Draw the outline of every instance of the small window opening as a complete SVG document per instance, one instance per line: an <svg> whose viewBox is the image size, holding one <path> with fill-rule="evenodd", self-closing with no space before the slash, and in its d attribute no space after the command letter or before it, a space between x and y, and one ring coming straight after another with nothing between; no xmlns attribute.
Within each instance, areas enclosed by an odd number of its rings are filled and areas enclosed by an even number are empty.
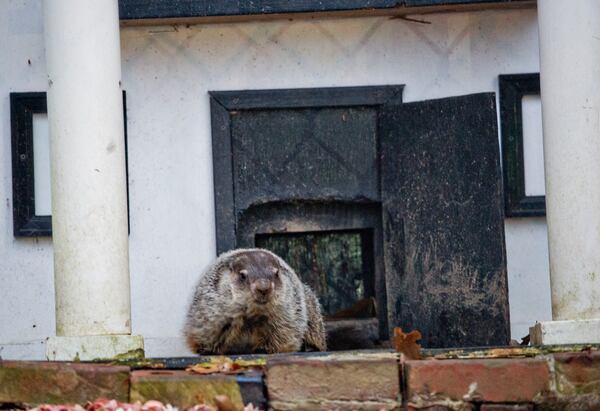
<svg viewBox="0 0 600 411"><path fill-rule="evenodd" d="M310 286L319 298L325 316L341 316L361 301L374 297L374 272L372 239L374 230L367 229L355 230L312 232L277 234L260 234L256 236L256 243L258 247L269 249L281 257L294 269L304 282ZM365 313L356 313L355 317L366 317ZM367 316L375 316L373 311Z"/></svg>
<svg viewBox="0 0 600 411"><path fill-rule="evenodd" d="M375 296L375 271L373 242L374 230L370 229L342 230L293 233L257 234L255 238L256 246L270 250L284 259L297 273L304 282L309 285L318 296L326 323L330 350L356 348L372 348L379 335ZM358 342L356 334L362 334Z"/></svg>

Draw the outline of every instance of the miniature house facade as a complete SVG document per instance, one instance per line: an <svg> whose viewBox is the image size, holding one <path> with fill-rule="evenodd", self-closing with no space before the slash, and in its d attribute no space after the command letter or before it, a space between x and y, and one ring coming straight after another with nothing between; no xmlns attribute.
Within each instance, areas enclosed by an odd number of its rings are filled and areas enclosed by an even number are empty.
<svg viewBox="0 0 600 411"><path fill-rule="evenodd" d="M258 9L196 7L197 1L170 9L166 2L119 1L120 45L104 70L82 63L80 71L92 85L87 93L81 92L82 105L103 87L94 88L120 64L120 92L111 94L107 118L80 126L118 129L116 146L98 146L97 151L117 152L120 171L109 177L124 183L117 193L110 188L102 194L126 204L115 223L109 212L77 228L82 237L72 237L51 222L52 211L78 213L77 204L62 204L50 187L71 190L81 186L81 203L105 169L96 167L69 186L53 185L50 163L72 148L60 170L76 175L87 143L50 142L53 110L68 93L62 85L60 59L99 54L91 43L71 47L62 57L54 54L66 40L60 24L71 24L65 8L31 0L0 3L0 26L4 40L0 46L0 188L3 195L0 222L0 358L45 359L56 336L131 334L142 338L147 357L189 355L181 334L185 313L198 275L218 253L237 247L266 246L302 263L292 247L311 249L312 261L320 261L319 244L338 244L340 260L358 261L356 268L324 264L317 278L306 268L305 280L323 285L320 296L330 315L364 298L375 298L376 333L385 338L393 326L422 330L426 347L503 345L527 335L533 323L552 319L545 195L538 12L533 1L493 2L414 1L394 8L386 2L311 2L322 6L299 10L273 1ZM89 272L63 280L54 253L79 247L74 239L98 235L97 245L115 233L103 224L119 226L120 250L97 255L92 245L81 254L128 274L118 279ZM59 314L65 303L82 316L102 310L96 292L111 310L130 311L105 330L89 321L82 331L70 326L80 319ZM348 281L334 282L332 271ZM88 277L97 275L97 289Z"/></svg>

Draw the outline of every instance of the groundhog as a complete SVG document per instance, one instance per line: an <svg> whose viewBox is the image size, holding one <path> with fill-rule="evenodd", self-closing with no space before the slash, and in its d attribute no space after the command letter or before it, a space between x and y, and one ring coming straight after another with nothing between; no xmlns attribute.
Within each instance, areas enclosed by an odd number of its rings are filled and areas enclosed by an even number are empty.
<svg viewBox="0 0 600 411"><path fill-rule="evenodd" d="M326 351L326 335L318 299L310 288L302 282L292 268L282 259L269 250L256 249L238 249L222 254L202 274L197 284L191 305L188 312L185 333L189 347L195 352L202 354L276 353L298 351L302 349Z"/></svg>

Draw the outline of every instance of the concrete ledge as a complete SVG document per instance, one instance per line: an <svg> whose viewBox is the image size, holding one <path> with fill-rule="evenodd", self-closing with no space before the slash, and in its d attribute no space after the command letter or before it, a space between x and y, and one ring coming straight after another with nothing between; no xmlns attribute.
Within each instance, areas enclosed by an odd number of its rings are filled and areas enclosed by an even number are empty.
<svg viewBox="0 0 600 411"><path fill-rule="evenodd" d="M46 345L46 351L47 359L51 361L90 361L104 359L112 359L124 355L141 358L144 358L144 344L142 336L124 335L103 335L97 336L52 337L48 338Z"/></svg>
<svg viewBox="0 0 600 411"><path fill-rule="evenodd" d="M536 345L557 345L580 344L600 344L600 319L593 319L589 320L573 320L538 322L530 330L531 344Z"/></svg>

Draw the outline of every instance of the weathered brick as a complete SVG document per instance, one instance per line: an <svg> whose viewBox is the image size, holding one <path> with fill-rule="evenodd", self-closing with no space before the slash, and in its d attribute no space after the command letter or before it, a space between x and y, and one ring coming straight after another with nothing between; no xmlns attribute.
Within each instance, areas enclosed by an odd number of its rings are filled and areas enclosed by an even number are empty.
<svg viewBox="0 0 600 411"><path fill-rule="evenodd" d="M84 404L102 397L116 399L120 401L129 401L129 367L89 364L69 363L0 361L0 403L14 403L37 404L45 403L54 404Z"/></svg>
<svg viewBox="0 0 600 411"><path fill-rule="evenodd" d="M131 383L130 398L131 402L140 401L156 400L182 408L187 408L204 402L214 406L214 398L218 395L227 395L237 407L241 407L243 403L239 385L234 375L201 375L179 370L175 371L165 370L143 370L131 372Z"/></svg>
<svg viewBox="0 0 600 411"><path fill-rule="evenodd" d="M600 394L596 393L594 394L581 394L556 398L551 398L539 404L536 404L535 411L596 411L600 410Z"/></svg>
<svg viewBox="0 0 600 411"><path fill-rule="evenodd" d="M533 404L482 404L479 411L533 411Z"/></svg>
<svg viewBox="0 0 600 411"><path fill-rule="evenodd" d="M400 371L397 354L391 353L364 354L336 354L324 356L298 356L270 358L267 362L266 382L271 406L276 410L290 409L325 410L330 408L343 410L348 409L376 410L384 407L389 410L400 408Z"/></svg>
<svg viewBox="0 0 600 411"><path fill-rule="evenodd" d="M543 359L482 359L480 360L446 360L406 361L405 366L408 398L410 402L430 401L434 399L445 399L456 401L515 402L531 402L546 394L550 388L551 375L547 361Z"/></svg>
<svg viewBox="0 0 600 411"><path fill-rule="evenodd" d="M570 395L600 392L600 352L596 351L591 352L569 353L564 353L554 354L556 376L557 380L557 388L560 394L565 395Z"/></svg>
<svg viewBox="0 0 600 411"><path fill-rule="evenodd" d="M475 410L475 406L471 403L466 402L450 401L441 401L440 403L428 402L430 403L425 402L419 403L421 404L408 403L406 407L406 411L471 411Z"/></svg>

